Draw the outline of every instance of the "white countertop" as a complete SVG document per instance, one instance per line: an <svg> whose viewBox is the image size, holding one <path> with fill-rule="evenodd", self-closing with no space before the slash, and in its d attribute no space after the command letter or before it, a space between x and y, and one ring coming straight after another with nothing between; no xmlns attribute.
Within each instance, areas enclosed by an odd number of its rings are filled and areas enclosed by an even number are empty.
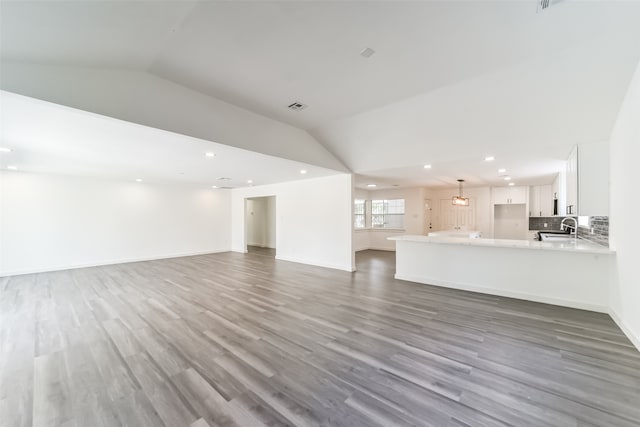
<svg viewBox="0 0 640 427"><path fill-rule="evenodd" d="M561 251L576 252L598 254L613 254L616 252L608 248L582 240L578 240L569 242L546 242L531 240L486 239L482 238L450 237L433 237L421 235L400 235L386 238L389 240L407 241L436 244L452 244L470 246L495 247L506 248Z"/></svg>
<svg viewBox="0 0 640 427"><path fill-rule="evenodd" d="M428 235L430 237L457 237L476 238L480 238L482 234L480 231L474 230L469 231L451 230L445 230L441 231L429 232Z"/></svg>

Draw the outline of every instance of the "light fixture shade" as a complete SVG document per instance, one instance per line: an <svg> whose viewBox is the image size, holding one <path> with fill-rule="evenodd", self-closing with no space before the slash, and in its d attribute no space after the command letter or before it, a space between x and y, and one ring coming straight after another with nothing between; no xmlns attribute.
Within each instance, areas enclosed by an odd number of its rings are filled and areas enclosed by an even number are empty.
<svg viewBox="0 0 640 427"><path fill-rule="evenodd" d="M452 199L452 204L458 206L469 206L469 200L470 199L459 196L454 196Z"/></svg>
<svg viewBox="0 0 640 427"><path fill-rule="evenodd" d="M456 206L469 206L469 199L463 197L463 186L464 180L462 179L458 179L459 189L459 193L457 196L453 196L452 199L452 204Z"/></svg>

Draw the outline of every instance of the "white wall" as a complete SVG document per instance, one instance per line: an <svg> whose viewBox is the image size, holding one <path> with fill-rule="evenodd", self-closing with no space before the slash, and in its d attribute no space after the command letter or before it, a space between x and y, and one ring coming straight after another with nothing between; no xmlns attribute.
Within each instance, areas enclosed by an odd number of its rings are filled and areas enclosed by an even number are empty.
<svg viewBox="0 0 640 427"><path fill-rule="evenodd" d="M610 247L616 251L616 263L611 287L610 302L612 316L640 350L640 281L638 277L638 260L640 260L640 227L638 223L638 214L640 210L640 200L637 196L638 176L638 159L640 159L640 65L636 71L617 119L610 141Z"/></svg>
<svg viewBox="0 0 640 427"><path fill-rule="evenodd" d="M276 248L276 202L275 197L267 197L266 199L266 247L271 248Z"/></svg>
<svg viewBox="0 0 640 427"><path fill-rule="evenodd" d="M339 174L327 177L288 182L279 184L242 188L232 190L232 251L242 252L246 251L245 220L245 198L275 196L276 204L276 258L279 259L351 271L355 270L355 261L352 249L352 176L348 174Z"/></svg>
<svg viewBox="0 0 640 427"><path fill-rule="evenodd" d="M261 198L248 199L246 207L246 233L247 245L271 248L276 248L276 206L275 197L259 197Z"/></svg>
<svg viewBox="0 0 640 427"><path fill-rule="evenodd" d="M529 226L529 222L526 210L526 205L522 204L512 204L508 205L494 205L494 238L499 239L512 239L519 240L526 239Z"/></svg>
<svg viewBox="0 0 640 427"><path fill-rule="evenodd" d="M205 253L228 251L231 245L231 225L230 192L181 186L153 185L144 183L110 181L86 178L33 174L18 172L1 172L0 177L0 276L40 271Z"/></svg>

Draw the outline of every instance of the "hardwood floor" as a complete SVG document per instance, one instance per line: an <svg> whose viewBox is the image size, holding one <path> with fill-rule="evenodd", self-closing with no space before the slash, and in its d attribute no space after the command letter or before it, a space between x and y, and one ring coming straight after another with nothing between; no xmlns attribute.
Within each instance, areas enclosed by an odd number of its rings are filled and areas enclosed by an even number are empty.
<svg viewBox="0 0 640 427"><path fill-rule="evenodd" d="M369 250L358 254L358 273L350 273L273 260L266 255L227 253L0 278L0 426L251 426L258 425L437 426L640 426L640 355L607 315L393 280L394 254Z"/></svg>

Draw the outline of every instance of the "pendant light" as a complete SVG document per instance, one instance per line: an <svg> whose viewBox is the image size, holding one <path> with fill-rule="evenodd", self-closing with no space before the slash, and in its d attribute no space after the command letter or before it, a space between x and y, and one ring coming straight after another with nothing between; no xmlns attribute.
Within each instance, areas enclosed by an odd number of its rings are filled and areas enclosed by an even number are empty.
<svg viewBox="0 0 640 427"><path fill-rule="evenodd" d="M463 197L463 184L464 180L462 179L458 179L459 187L459 195L452 198L452 204L458 206L469 206L469 199Z"/></svg>

